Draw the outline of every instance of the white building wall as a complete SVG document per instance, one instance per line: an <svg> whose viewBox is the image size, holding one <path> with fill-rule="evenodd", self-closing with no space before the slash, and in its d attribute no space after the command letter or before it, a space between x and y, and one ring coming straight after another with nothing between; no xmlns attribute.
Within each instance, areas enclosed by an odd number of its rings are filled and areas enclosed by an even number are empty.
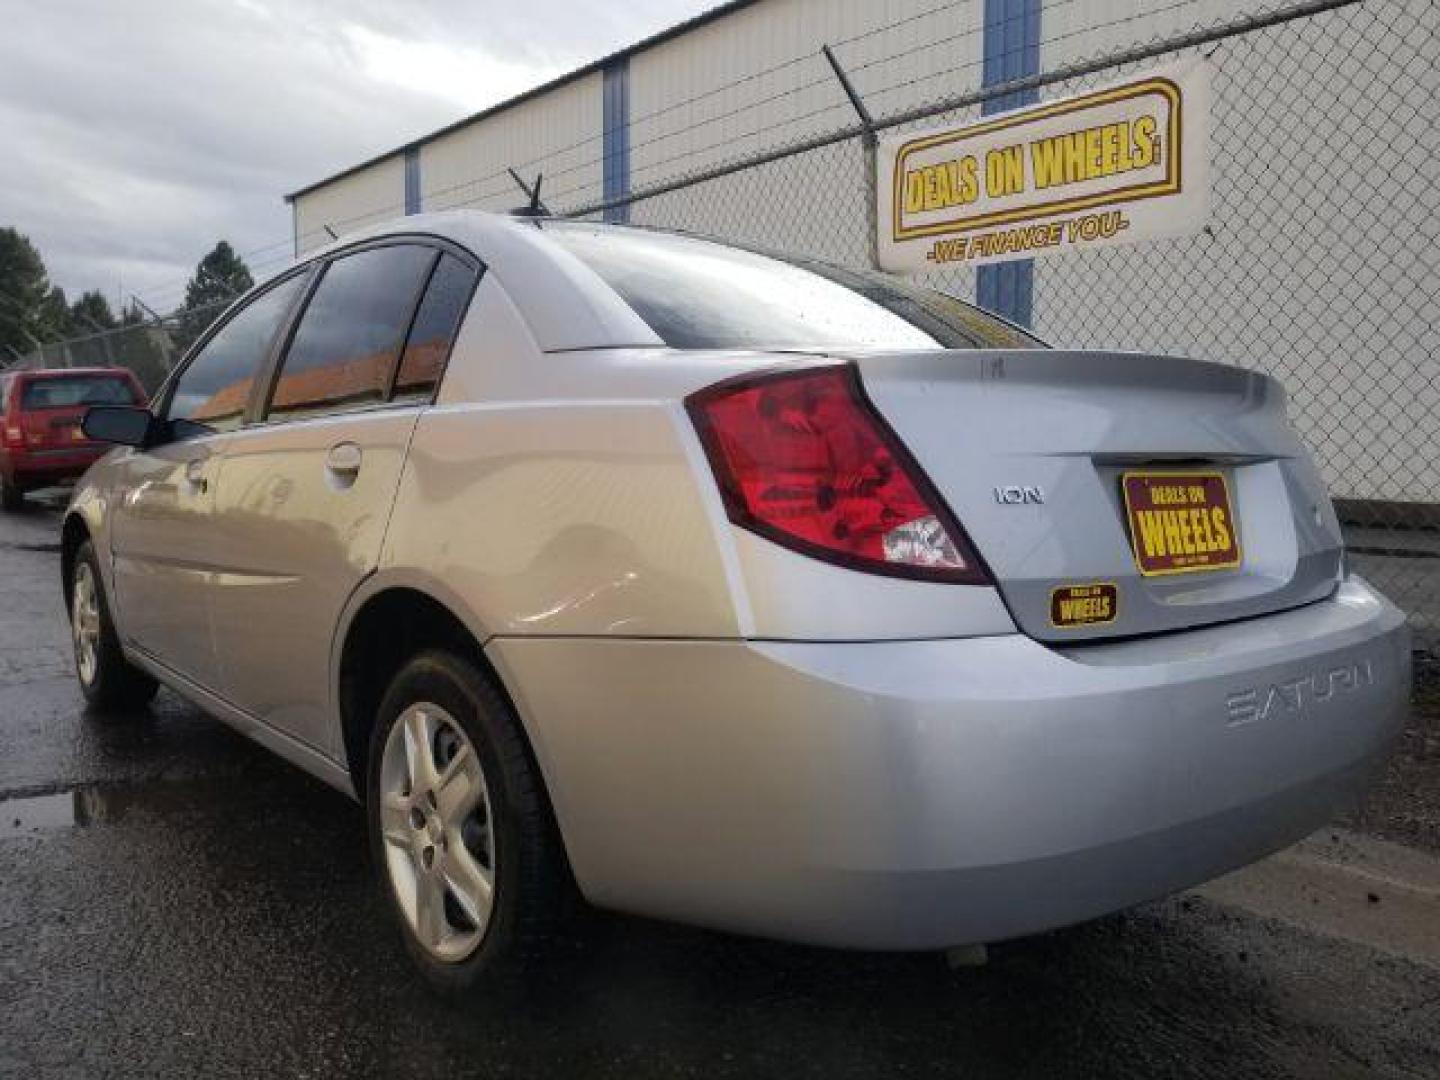
<svg viewBox="0 0 1440 1080"><path fill-rule="evenodd" d="M1049 71L1065 65L1228 21L1266 7L1253 0L1168 0L1162 3L1144 0L1042 0L1040 70Z"/></svg>
<svg viewBox="0 0 1440 1080"><path fill-rule="evenodd" d="M1434 282L1399 268L1423 266L1429 239L1416 227L1415 176L1434 165L1415 126L1439 92L1432 35L1428 82L1415 87L1407 107L1396 108L1394 87L1360 67L1366 43L1353 40L1350 17L1343 11L1224 43L1217 52L1211 125L1212 209L1209 228L1202 235L1035 261L1035 326L1041 335L1059 344L1183 353L1263 369L1286 382L1293 421L1314 450L1336 496L1433 502L1440 491L1440 456L1420 451L1417 425L1440 414L1440 386L1430 354L1412 347ZM1230 0L1207 0L1153 16L1138 15L1146 5L1112 0L1049 0L1042 18L1041 71L1237 17L1255 6ZM1376 170L1374 154L1390 147L1396 159ZM1337 74L1335 58L1355 49L1355 62ZM1389 255L1366 257L1379 237L1391 248ZM1432 0L1405 0L1417 18ZM1119 77L1108 73L1086 79L1087 88ZM1397 320L1410 328L1396 335ZM1350 288L1350 274L1364 287Z"/></svg>
<svg viewBox="0 0 1440 1080"><path fill-rule="evenodd" d="M297 255L330 243L330 237L326 230L327 225L339 236L403 213L404 208L404 163L402 155L397 154L296 198L293 208Z"/></svg>
<svg viewBox="0 0 1440 1080"><path fill-rule="evenodd" d="M543 172L542 199L553 207L597 200L601 194L602 126L602 76L597 71L422 145L420 149L421 204L424 211L467 207L490 210L508 210L524 203L524 196L506 170L512 166L529 184L537 171Z"/></svg>
<svg viewBox="0 0 1440 1080"><path fill-rule="evenodd" d="M1385 81L1356 67L1335 78L1336 55L1383 55L1387 43L1346 40L1346 22L1366 5L1220 45L1211 136L1215 204L1210 231L1198 236L1035 262L1034 321L1040 334L1060 344L1184 352L1258 367L1282 376L1292 394L1292 413L1339 495L1433 502L1440 487L1440 457L1415 450L1397 467L1396 418L1402 409L1418 426L1440 414L1433 350L1415 349L1417 320L1433 319L1426 281L1396 268L1424 266L1435 232L1418 226L1413 177L1435 168L1414 125L1434 122L1438 83L1433 32L1428 70L1403 108ZM634 190L852 124L856 116L819 50L829 42L877 117L978 88L982 81L984 0L763 0L633 54L628 61L630 188ZM543 170L545 201L561 211L602 197L602 74L594 72L433 140L420 148L422 207L508 209L523 198L504 169L513 165L526 179ZM680 227L855 263L866 259L865 178L859 144L852 141L634 204L635 223ZM1043 72L1260 9L1255 0L1211 0L1158 4L1142 0L1043 0L1039 69ZM340 233L404 209L403 159L398 155L295 200L301 251L324 242L327 221ZM1345 276L1351 271L1380 277L1385 303L1357 304ZM1435 25L1433 0L1389 0L1414 26ZM951 269L931 275L932 282L966 297L974 294L974 271ZM1360 252L1383 236L1392 256L1344 269L1335 252ZM1114 72L1042 91L1051 98L1115 79ZM1365 154L1388 144L1408 154L1378 170ZM1358 295L1375 297L1373 280ZM1356 175L1374 176L1371 190Z"/></svg>
<svg viewBox="0 0 1440 1080"><path fill-rule="evenodd" d="M932 0L766 0L641 52L630 59L630 185L634 189L854 124L858 118L820 49L829 43L873 113L889 114L945 95L980 79L982 0L941 7ZM631 215L635 222L683 223L684 227L848 261L865 259L864 170L859 148L853 143L704 185L704 189L636 204Z"/></svg>

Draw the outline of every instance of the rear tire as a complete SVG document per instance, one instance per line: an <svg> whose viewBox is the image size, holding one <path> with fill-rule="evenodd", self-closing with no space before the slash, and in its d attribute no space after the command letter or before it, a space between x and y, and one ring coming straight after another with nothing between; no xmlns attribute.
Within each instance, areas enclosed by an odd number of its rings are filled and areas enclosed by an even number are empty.
<svg viewBox="0 0 1440 1080"><path fill-rule="evenodd" d="M77 550L72 565L69 592L69 613L77 676L82 692L89 706L105 709L133 709L145 706L155 695L159 685L152 677L129 663L123 655L109 610L99 566L91 541L85 540Z"/></svg>
<svg viewBox="0 0 1440 1080"><path fill-rule="evenodd" d="M568 872L543 785L516 717L506 699L472 663L447 652L429 649L402 667L383 698L371 739L366 800L372 858L410 956L428 983L443 994L459 995L517 972L540 957L551 939L567 890Z"/></svg>
<svg viewBox="0 0 1440 1080"><path fill-rule="evenodd" d="M11 481L0 477L0 507L6 512L16 512L23 509L25 501L24 492Z"/></svg>

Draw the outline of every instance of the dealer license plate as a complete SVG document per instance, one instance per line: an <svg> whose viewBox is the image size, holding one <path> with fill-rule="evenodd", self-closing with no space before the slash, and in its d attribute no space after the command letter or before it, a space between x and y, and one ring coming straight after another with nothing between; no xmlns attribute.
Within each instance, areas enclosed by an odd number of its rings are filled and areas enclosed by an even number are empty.
<svg viewBox="0 0 1440 1080"><path fill-rule="evenodd" d="M1122 474L1121 481L1136 565L1144 577L1230 568L1240 565L1241 552L1225 475L1218 472L1165 472L1135 471Z"/></svg>

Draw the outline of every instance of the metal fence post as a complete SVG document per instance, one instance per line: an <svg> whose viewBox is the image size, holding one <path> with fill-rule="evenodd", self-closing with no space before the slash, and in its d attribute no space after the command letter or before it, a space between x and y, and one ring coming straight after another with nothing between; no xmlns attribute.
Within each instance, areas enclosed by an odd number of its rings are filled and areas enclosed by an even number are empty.
<svg viewBox="0 0 1440 1080"><path fill-rule="evenodd" d="M871 114L829 45L822 45L822 51L859 118L862 128L860 136L864 162L864 202L867 227L867 257L871 268L879 269L878 242L878 139Z"/></svg>

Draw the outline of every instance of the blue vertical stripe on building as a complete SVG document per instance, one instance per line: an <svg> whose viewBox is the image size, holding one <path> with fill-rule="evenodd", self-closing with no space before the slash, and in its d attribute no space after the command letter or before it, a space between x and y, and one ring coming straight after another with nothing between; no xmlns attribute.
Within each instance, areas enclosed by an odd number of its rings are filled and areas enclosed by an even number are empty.
<svg viewBox="0 0 1440 1080"><path fill-rule="evenodd" d="M983 85L990 86L1037 73L1039 68L1041 0L985 0L984 19ZM1028 259L980 267L977 273L977 303L1021 325L1030 326L1033 313L1033 260ZM985 102L981 110L986 114L1017 108L1036 101L1039 95L1032 89L1005 94Z"/></svg>
<svg viewBox="0 0 1440 1080"><path fill-rule="evenodd" d="M602 89L603 157L602 177L603 198L607 200L628 195L630 190L630 155L628 77L628 58L622 58L604 67ZM607 209L604 214L605 221L627 223L630 217L628 204Z"/></svg>
<svg viewBox="0 0 1440 1080"><path fill-rule="evenodd" d="M418 147L409 147L404 154L404 193L405 215L419 214L421 208L421 187L420 156Z"/></svg>

